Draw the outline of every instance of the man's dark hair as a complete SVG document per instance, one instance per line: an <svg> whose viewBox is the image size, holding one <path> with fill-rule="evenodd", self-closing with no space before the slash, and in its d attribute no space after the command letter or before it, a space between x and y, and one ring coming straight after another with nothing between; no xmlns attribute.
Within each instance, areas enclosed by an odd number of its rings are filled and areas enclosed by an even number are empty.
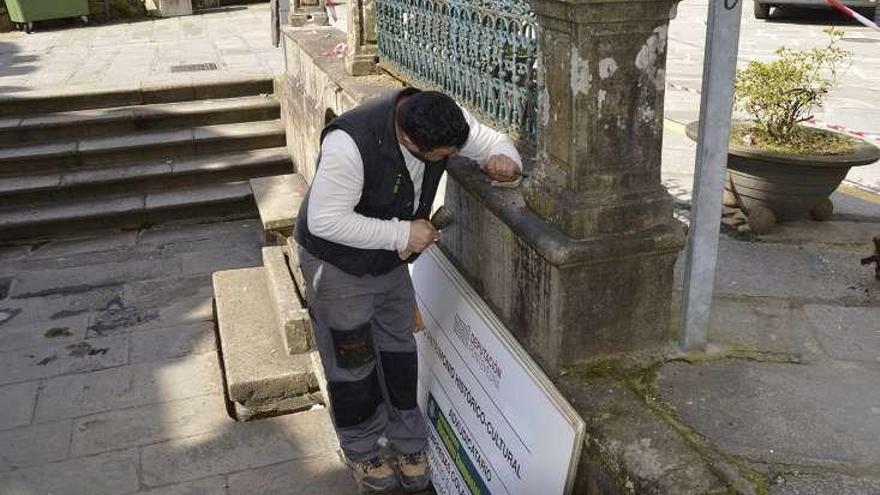
<svg viewBox="0 0 880 495"><path fill-rule="evenodd" d="M397 112L397 123L403 131L423 153L443 147L451 146L457 148L461 148L467 140L470 130L461 110L452 98L442 93L434 91L424 91L412 95L402 102Z"/></svg>

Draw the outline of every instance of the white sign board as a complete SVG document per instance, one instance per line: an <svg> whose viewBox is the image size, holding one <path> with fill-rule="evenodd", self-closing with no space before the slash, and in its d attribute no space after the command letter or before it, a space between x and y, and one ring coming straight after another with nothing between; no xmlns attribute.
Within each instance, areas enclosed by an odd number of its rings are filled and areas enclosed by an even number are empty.
<svg viewBox="0 0 880 495"><path fill-rule="evenodd" d="M416 336L419 354L419 402L429 425L429 459L435 489L439 495L562 495L570 492L584 429L583 421L498 319L437 248L430 248L411 267L416 296L427 328Z"/></svg>

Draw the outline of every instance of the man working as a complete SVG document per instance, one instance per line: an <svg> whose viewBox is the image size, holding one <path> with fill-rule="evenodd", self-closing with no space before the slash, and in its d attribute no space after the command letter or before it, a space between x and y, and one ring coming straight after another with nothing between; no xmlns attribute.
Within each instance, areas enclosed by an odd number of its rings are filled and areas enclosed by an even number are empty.
<svg viewBox="0 0 880 495"><path fill-rule="evenodd" d="M427 220L448 158L456 154L473 159L492 180L511 181L518 176L522 162L512 142L505 136L481 124L443 93L403 89L369 101L331 121L321 134L321 152L315 177L299 213L295 232L301 265L309 283L309 308L314 323L316 342L325 369L331 411L343 454L363 492L378 493L402 487L409 492L423 491L430 482L425 451L427 430L416 402L418 368L415 339L417 309L410 274L399 252L420 253L438 240L440 232ZM379 439L384 436L398 456L391 464L380 455Z"/></svg>

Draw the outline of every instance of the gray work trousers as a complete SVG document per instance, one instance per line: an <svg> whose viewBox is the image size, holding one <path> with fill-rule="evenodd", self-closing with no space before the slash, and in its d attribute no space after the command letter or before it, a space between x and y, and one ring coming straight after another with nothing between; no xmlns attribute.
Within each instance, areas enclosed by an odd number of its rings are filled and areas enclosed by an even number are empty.
<svg viewBox="0 0 880 495"><path fill-rule="evenodd" d="M425 447L427 431L416 401L417 392L418 364L415 340L413 335L415 299L412 283L407 266L401 266L384 275L357 277L319 259L300 247L299 260L308 284L309 310L314 324L316 343L326 375L331 413L342 450L350 461L359 462L379 455L378 439L384 435L396 452L405 454L417 452Z"/></svg>

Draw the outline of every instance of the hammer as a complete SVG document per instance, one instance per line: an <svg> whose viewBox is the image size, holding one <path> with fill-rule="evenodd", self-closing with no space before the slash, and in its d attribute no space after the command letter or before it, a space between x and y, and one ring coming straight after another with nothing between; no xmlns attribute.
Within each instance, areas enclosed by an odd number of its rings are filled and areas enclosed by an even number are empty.
<svg viewBox="0 0 880 495"><path fill-rule="evenodd" d="M431 217L429 221L437 230L442 230L453 222L454 217L451 211L444 206L440 206ZM408 260L413 254L409 249L403 251L398 253L400 259L404 261Z"/></svg>

